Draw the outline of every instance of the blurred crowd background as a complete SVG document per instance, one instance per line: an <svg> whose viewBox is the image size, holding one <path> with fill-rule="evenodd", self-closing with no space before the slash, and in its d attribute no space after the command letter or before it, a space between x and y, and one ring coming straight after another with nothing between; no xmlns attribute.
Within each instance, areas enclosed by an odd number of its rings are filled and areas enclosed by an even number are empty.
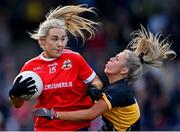
<svg viewBox="0 0 180 132"><path fill-rule="evenodd" d="M97 32L96 37L92 40L87 41L83 46L80 40L70 39L69 46L75 51L80 52L100 77L106 86L107 79L103 71L106 63L108 59L124 49L130 41L133 36L129 35L140 27L140 23L149 28L152 33L162 33L163 38L169 36L168 40L172 43L172 48L176 51L177 55L176 59L165 63L161 69L150 68L149 70L145 70L144 74L138 81L133 84L133 89L140 107L142 116L142 130L160 131L161 130L180 130L180 57L179 59L180 51L180 0L0 0L0 92L0 130L33 130L33 119L32 121L31 113L33 102L28 102L20 109L16 109L10 106L8 96L8 92L12 85L13 80L25 62L41 53L41 49L36 41L30 39L28 32L34 31L45 18L45 14L59 5L80 4L86 4L97 8L98 17L90 16L102 23Z"/></svg>

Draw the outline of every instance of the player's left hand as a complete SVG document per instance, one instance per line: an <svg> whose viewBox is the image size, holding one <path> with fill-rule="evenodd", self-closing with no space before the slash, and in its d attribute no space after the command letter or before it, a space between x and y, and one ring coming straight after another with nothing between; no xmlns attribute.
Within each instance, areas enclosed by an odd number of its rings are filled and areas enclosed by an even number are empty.
<svg viewBox="0 0 180 132"><path fill-rule="evenodd" d="M35 109L32 113L32 116L35 117L44 117L51 120L54 119L58 119L58 115L56 111L52 108L50 110L46 108L37 108L39 109Z"/></svg>
<svg viewBox="0 0 180 132"><path fill-rule="evenodd" d="M102 91L95 86L90 84L91 85L86 86L89 87L87 89L87 93L86 94L90 96L91 99L94 103L94 101L98 101L101 97L102 95Z"/></svg>

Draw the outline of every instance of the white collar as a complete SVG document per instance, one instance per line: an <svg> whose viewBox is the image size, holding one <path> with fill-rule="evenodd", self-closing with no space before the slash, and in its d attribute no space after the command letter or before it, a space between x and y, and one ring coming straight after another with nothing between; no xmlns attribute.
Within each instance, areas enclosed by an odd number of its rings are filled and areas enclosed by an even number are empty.
<svg viewBox="0 0 180 132"><path fill-rule="evenodd" d="M40 58L46 61L51 61L57 59L55 58L46 58L43 56L44 52L43 51L40 55Z"/></svg>

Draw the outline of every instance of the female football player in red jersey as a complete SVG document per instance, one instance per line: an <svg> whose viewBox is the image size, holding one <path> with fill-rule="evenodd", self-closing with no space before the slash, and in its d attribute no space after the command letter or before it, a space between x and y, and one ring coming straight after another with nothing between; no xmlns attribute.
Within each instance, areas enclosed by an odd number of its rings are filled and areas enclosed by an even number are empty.
<svg viewBox="0 0 180 132"><path fill-rule="evenodd" d="M140 130L140 112L139 107L135 98L132 91L130 83L135 81L142 75L143 69L144 64L159 68L163 64L163 60L169 59L173 59L177 54L172 50L171 51L169 43L164 40L160 42L160 34L155 36L150 32L147 32L141 25L141 30L137 30L137 31L133 33L134 37L130 43L129 46L130 49L126 49L122 52L119 53L108 61L105 67L105 73L109 79L110 85L106 87L102 90L100 90L94 87L91 91L95 97L94 98L99 99L91 108L84 110L72 111L66 112L62 111L57 113L55 109L49 109L41 108L43 109L38 109L33 112L33 116L37 116L37 117L41 116L45 117L49 119L55 119L55 120L59 119L75 121L76 120L91 120L102 114L103 114L103 118L106 125L105 129L110 131L114 130L121 131L136 131Z"/></svg>
<svg viewBox="0 0 180 132"><path fill-rule="evenodd" d="M99 23L93 21L83 17L79 14L86 12L95 13L93 9L89 8L85 5L68 5L70 6L58 7L52 11L46 16L46 20L42 23L40 25L38 30L31 34L31 38L38 40L38 42L43 51L40 55L32 59L25 63L20 72L27 71L34 71L42 78L44 85L41 95L37 98L37 102L34 107L37 108L46 108L48 109L53 108L57 111L68 111L84 109L90 108L93 104L89 96L86 96L85 94L87 90L87 84L92 84L99 88L103 88L103 85L99 78L94 71L90 67L80 54L66 48L68 40L68 33L72 34L75 37L82 37L83 42L87 39L92 38L95 34L94 29ZM86 130L90 125L90 121L80 121L51 120L41 117L34 117L34 131L52 130L56 131L75 130ZM9 93L11 103L17 108L21 107L25 101L19 96L26 95L31 95L35 93L36 89L34 84L34 80L30 77L21 82L22 75L16 81L13 86ZM85 34L89 33L89 37L86 38ZM23 87L29 87L28 89Z"/></svg>

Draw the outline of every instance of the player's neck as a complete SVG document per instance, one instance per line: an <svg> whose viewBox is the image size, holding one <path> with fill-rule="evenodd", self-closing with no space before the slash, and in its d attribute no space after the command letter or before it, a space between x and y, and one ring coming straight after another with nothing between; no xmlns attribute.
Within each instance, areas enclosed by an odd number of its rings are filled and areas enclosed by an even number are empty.
<svg viewBox="0 0 180 132"><path fill-rule="evenodd" d="M119 80L121 80L125 78L124 76L116 75L108 75L108 79L110 84L115 82Z"/></svg>

